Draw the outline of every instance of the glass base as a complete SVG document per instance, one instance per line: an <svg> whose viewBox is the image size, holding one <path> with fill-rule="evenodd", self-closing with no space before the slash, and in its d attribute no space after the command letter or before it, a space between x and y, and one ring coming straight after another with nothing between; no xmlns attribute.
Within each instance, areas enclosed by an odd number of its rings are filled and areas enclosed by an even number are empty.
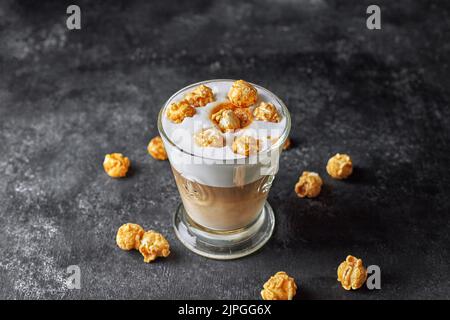
<svg viewBox="0 0 450 320"><path fill-rule="evenodd" d="M247 227L229 232L227 231L218 231L206 229L193 222L187 214L183 205L180 205L174 215L173 224L176 234L180 241L190 250L199 255L214 259L223 260L227 260L239 258L250 254L258 250L268 241L272 234L274 229L275 221L274 213L268 202L266 201L258 218L252 224Z"/></svg>

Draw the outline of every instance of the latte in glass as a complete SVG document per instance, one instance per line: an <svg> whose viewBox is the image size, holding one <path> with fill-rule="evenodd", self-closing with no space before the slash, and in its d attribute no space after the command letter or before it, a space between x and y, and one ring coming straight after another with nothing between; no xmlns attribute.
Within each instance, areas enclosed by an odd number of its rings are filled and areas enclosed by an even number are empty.
<svg viewBox="0 0 450 320"><path fill-rule="evenodd" d="M183 88L172 96L163 107L159 116L158 127L165 146L182 202L174 216L174 225L177 236L188 248L197 253L208 257L220 259L230 259L240 257L251 253L258 249L269 239L274 227L274 217L272 209L266 200L273 180L278 170L279 156L290 129L290 118L288 110L281 100L268 90L261 87L244 81L224 80L209 80Z"/></svg>

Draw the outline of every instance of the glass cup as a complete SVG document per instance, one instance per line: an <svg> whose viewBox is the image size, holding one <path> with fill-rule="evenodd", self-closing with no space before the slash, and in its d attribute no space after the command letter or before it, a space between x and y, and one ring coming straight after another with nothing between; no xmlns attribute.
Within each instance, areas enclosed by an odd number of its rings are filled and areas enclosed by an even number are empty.
<svg viewBox="0 0 450 320"><path fill-rule="evenodd" d="M259 86L252 84L259 92L264 91L265 95L270 97L281 108L280 115L286 119L284 128L273 142L263 150L246 158L234 159L222 159L218 160L184 150L169 138L163 127L162 120L165 115L166 107L181 93L194 88L201 84L230 81L230 86L234 80L222 79L216 79L193 84L182 89L176 93L168 100L159 113L158 122L158 128L168 155L169 160L180 195L182 201L173 216L173 224L177 237L188 249L202 256L222 260L239 258L255 252L267 242L272 234L275 223L274 213L266 199L278 169L279 160L283 145L289 134L291 124L289 112L283 102L271 92ZM221 181L220 185L216 185L215 181ZM267 132L258 133L267 136Z"/></svg>

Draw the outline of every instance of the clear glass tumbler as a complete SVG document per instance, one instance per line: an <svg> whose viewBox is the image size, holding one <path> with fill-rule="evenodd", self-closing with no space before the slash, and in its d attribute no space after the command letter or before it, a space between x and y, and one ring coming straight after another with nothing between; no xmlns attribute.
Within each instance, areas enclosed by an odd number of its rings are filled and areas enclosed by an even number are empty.
<svg viewBox="0 0 450 320"><path fill-rule="evenodd" d="M283 145L289 134L291 123L289 112L285 105L281 100L268 90L253 84L258 92L262 92L279 106L280 115L286 119L284 129L268 148L246 158L220 160L197 155L185 150L172 140L164 129L163 120L167 106L180 94L201 84L230 82L230 86L234 80L222 79L216 79L193 84L182 89L176 93L168 100L159 113L158 128L164 143L182 202L178 207L173 216L173 224L177 237L187 248L200 255L216 259L234 259L253 253L264 245L269 239L274 229L275 221L273 210L266 200L271 186L277 172L279 160ZM214 181L221 181L220 186ZM267 136L267 132L262 133Z"/></svg>

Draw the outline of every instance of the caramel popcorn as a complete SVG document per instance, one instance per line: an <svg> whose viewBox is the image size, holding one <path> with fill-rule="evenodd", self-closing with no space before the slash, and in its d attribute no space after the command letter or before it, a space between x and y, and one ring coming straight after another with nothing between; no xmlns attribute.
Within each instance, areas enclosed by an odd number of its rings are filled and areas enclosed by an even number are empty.
<svg viewBox="0 0 450 320"><path fill-rule="evenodd" d="M235 109L234 105L229 102L224 102L219 104L213 109L211 116L211 120L217 124L218 124L225 110L231 110Z"/></svg>
<svg viewBox="0 0 450 320"><path fill-rule="evenodd" d="M342 287L346 290L351 290L351 289L355 290L361 287L365 283L367 276L367 272L363 264L362 260L350 255L349 255L344 262L340 264L337 271L338 281L341 282Z"/></svg>
<svg viewBox="0 0 450 320"><path fill-rule="evenodd" d="M262 295L263 300L292 300L296 293L297 287L294 278L290 277L284 272L278 272L273 276L264 284L264 288L261 292L261 297Z"/></svg>
<svg viewBox="0 0 450 320"><path fill-rule="evenodd" d="M299 197L303 198L306 197L310 198L317 197L320 193L323 182L319 175L317 173L313 172L304 171L299 179L299 180L295 186L295 191Z"/></svg>
<svg viewBox="0 0 450 320"><path fill-rule="evenodd" d="M198 145L202 147L215 147L219 148L224 146L225 142L224 138L221 133L217 130L213 128L209 128L207 129L203 129L198 132L194 135L194 139L197 144Z"/></svg>
<svg viewBox="0 0 450 320"><path fill-rule="evenodd" d="M198 107L204 106L209 103L214 101L214 95L212 89L207 86L203 85L201 85L197 87L192 91L185 96L185 100L190 104L193 106Z"/></svg>
<svg viewBox="0 0 450 320"><path fill-rule="evenodd" d="M260 144L259 140L254 138L255 137L247 136L242 136L234 139L232 146L232 149L234 153L240 154L246 156L250 156L248 155L252 154L259 152Z"/></svg>
<svg viewBox="0 0 450 320"><path fill-rule="evenodd" d="M104 160L103 165L105 171L110 177L117 178L126 176L126 174L129 168L130 164L130 160L126 157L125 157L120 153L111 153L113 154L108 154L106 155Z"/></svg>
<svg viewBox="0 0 450 320"><path fill-rule="evenodd" d="M256 120L272 122L278 122L280 121L280 117L276 108L273 104L264 102L261 102L258 107L254 108L253 114Z"/></svg>
<svg viewBox="0 0 450 320"><path fill-rule="evenodd" d="M241 124L239 118L234 114L233 110L229 109L222 109L213 115L214 120L218 122L218 125L220 129L224 132L229 131L233 131L240 128Z"/></svg>
<svg viewBox="0 0 450 320"><path fill-rule="evenodd" d="M351 175L351 174L353 170L352 161L350 157L346 154L341 154L337 153L336 155L329 159L326 168L327 171L330 176L336 179L344 179Z"/></svg>
<svg viewBox="0 0 450 320"><path fill-rule="evenodd" d="M238 80L233 83L228 93L228 97L231 102L236 106L241 107L248 107L256 103L257 99L257 90L252 85L247 82L243 80Z"/></svg>
<svg viewBox="0 0 450 320"><path fill-rule="evenodd" d="M151 230L146 232L145 232L143 236L139 247L139 251L144 257L144 262L148 263L154 260L158 257L165 257L169 256L170 252L170 247L168 241L161 234Z"/></svg>
<svg viewBox="0 0 450 320"><path fill-rule="evenodd" d="M235 106L229 102L225 102L218 105L213 111L211 116L211 120L224 132L228 131L232 131L243 128L249 125L253 118L252 114L249 108L239 108Z"/></svg>
<svg viewBox="0 0 450 320"><path fill-rule="evenodd" d="M167 160L167 154L162 140L161 137L157 136L152 139L148 145L147 149L150 155L154 158L158 160Z"/></svg>
<svg viewBox="0 0 450 320"><path fill-rule="evenodd" d="M282 150L286 150L290 149L292 142L290 138L288 137L285 141L282 147Z"/></svg>
<svg viewBox="0 0 450 320"><path fill-rule="evenodd" d="M182 100L182 101L175 103L173 103L168 107L167 114L168 119L175 123L180 123L187 117L192 117L196 112L195 108L190 105L186 100Z"/></svg>
<svg viewBox="0 0 450 320"><path fill-rule="evenodd" d="M243 128L249 125L251 122L253 118L252 114L249 108L234 108L233 111L234 113L240 121L240 127Z"/></svg>
<svg viewBox="0 0 450 320"><path fill-rule="evenodd" d="M121 226L118 230L116 237L116 244L123 250L139 249L141 239L144 234L144 229L140 225L131 223L126 223Z"/></svg>

